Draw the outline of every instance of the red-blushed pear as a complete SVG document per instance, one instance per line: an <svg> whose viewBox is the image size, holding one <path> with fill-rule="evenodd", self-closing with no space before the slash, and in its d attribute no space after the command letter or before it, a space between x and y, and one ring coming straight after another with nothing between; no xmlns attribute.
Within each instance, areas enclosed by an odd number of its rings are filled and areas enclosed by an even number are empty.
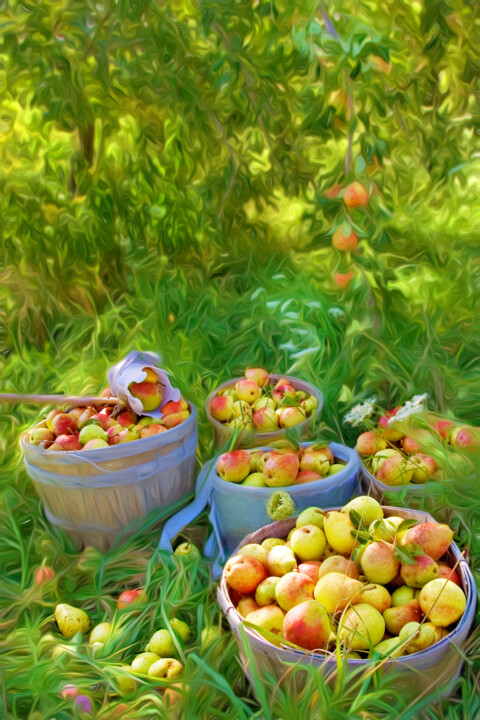
<svg viewBox="0 0 480 720"><path fill-rule="evenodd" d="M387 458L396 456L403 459L403 457L397 449L393 448L386 448L386 449L376 452L371 459L371 468L374 475L377 476L384 462Z"/></svg>
<svg viewBox="0 0 480 720"><path fill-rule="evenodd" d="M480 442L480 436L478 430L467 427L454 427L451 431L449 437L449 442L453 447L471 451L475 451L478 449Z"/></svg>
<svg viewBox="0 0 480 720"><path fill-rule="evenodd" d="M347 609L341 619L338 630L338 638L347 648L355 650L367 650L372 646L378 644L382 639L385 633L385 622L380 612L370 605L363 602Z"/></svg>
<svg viewBox="0 0 480 720"><path fill-rule="evenodd" d="M381 431L384 438L389 441L393 442L397 442L403 437L404 433L401 431L396 429L389 424L391 418L395 416L401 408L400 406L392 410L387 411L384 415L379 418L378 423L378 427Z"/></svg>
<svg viewBox="0 0 480 720"><path fill-rule="evenodd" d="M42 584L40 583L53 580L55 576L55 572L52 568L48 566L43 566L45 567L38 568L35 574L35 580L37 584Z"/></svg>
<svg viewBox="0 0 480 720"><path fill-rule="evenodd" d="M214 397L210 402L209 409L213 418L221 422L227 422L233 419L234 415L234 399L229 395L221 395Z"/></svg>
<svg viewBox="0 0 480 720"><path fill-rule="evenodd" d="M242 617L245 618L251 613L259 609L260 606L258 605L253 597L249 596L245 597L242 597L239 601L237 605L237 610Z"/></svg>
<svg viewBox="0 0 480 720"><path fill-rule="evenodd" d="M147 427L143 427L140 431L140 437L143 438L149 437L166 431L166 428L162 425L154 423Z"/></svg>
<svg viewBox="0 0 480 720"><path fill-rule="evenodd" d="M301 408L292 406L290 407L283 408L279 416L279 423L280 427L285 428L292 427L301 423L305 421L306 417L306 412Z"/></svg>
<svg viewBox="0 0 480 720"><path fill-rule="evenodd" d="M286 399L291 399L296 398L296 391L290 383L286 382L283 384L279 384L280 380L275 387L272 393L273 398L278 405Z"/></svg>
<svg viewBox="0 0 480 720"><path fill-rule="evenodd" d="M258 606L261 607L275 603L276 599L275 592L276 586L280 578L276 576L269 576L257 586L255 594L255 600Z"/></svg>
<svg viewBox="0 0 480 720"><path fill-rule="evenodd" d="M249 368L244 373L246 378L253 381L261 388L267 384L269 379L269 375L267 371L261 368Z"/></svg>
<svg viewBox="0 0 480 720"><path fill-rule="evenodd" d="M330 467L330 463L328 458L321 450L307 450L301 455L300 466L300 470L305 471L312 471L317 473L322 477L326 477Z"/></svg>
<svg viewBox="0 0 480 720"><path fill-rule="evenodd" d="M55 445L60 445L63 450L67 451L78 450L82 449L82 446L74 435L65 434L57 436L55 440ZM52 445L49 449L54 449Z"/></svg>
<svg viewBox="0 0 480 720"><path fill-rule="evenodd" d="M368 203L368 192L364 185L357 181L355 181L347 186L343 194L343 201L346 206L350 208L365 207Z"/></svg>
<svg viewBox="0 0 480 720"><path fill-rule="evenodd" d="M454 426L454 424L452 421L443 419L439 420L434 419L430 424L430 425L435 431L439 433L444 440L448 440L449 433Z"/></svg>
<svg viewBox="0 0 480 720"><path fill-rule="evenodd" d="M267 550L259 544L255 543L251 543L241 547L237 552L237 556L242 555L249 555L256 558L258 560L264 565L266 564L267 554Z"/></svg>
<svg viewBox="0 0 480 720"><path fill-rule="evenodd" d="M357 438L356 447L358 453L363 456L370 456L381 450L384 450L387 446L387 442L383 436L376 431L368 431L363 433Z"/></svg>
<svg viewBox="0 0 480 720"><path fill-rule="evenodd" d="M84 444L82 449L85 450L89 450L100 449L105 447L109 447L108 443L104 440L99 438L93 438Z"/></svg>
<svg viewBox="0 0 480 720"><path fill-rule="evenodd" d="M310 560L299 565L298 568L299 573L302 573L309 576L315 586L318 581L319 577L319 572L322 565L322 562L315 560Z"/></svg>
<svg viewBox="0 0 480 720"><path fill-rule="evenodd" d="M397 575L401 565L394 555L394 545L380 541L376 541L367 545L362 555L360 563L363 573L369 582L385 585L391 582Z"/></svg>
<svg viewBox="0 0 480 720"><path fill-rule="evenodd" d="M356 249L358 242L358 238L350 227L346 227L342 226L335 231L332 236L332 245L335 249L346 252L347 251L352 251Z"/></svg>
<svg viewBox="0 0 480 720"><path fill-rule="evenodd" d="M166 415L180 413L188 410L188 403L182 398L178 401L170 401L165 404L161 407L161 411L164 416Z"/></svg>
<svg viewBox="0 0 480 720"><path fill-rule="evenodd" d="M77 406L68 411L68 413L71 417L75 419L75 422L78 427L78 421L80 417L87 408L84 406ZM59 414L60 410L56 413Z"/></svg>
<svg viewBox="0 0 480 720"><path fill-rule="evenodd" d="M324 455L328 460L331 465L335 462L334 454L333 453L327 445L318 446L316 445L313 449L317 452L319 452ZM308 447L305 452L309 451Z"/></svg>
<svg viewBox="0 0 480 720"><path fill-rule="evenodd" d="M112 397L112 392L110 387L108 386L107 386L100 392L100 396L99 397L103 398L107 398Z"/></svg>
<svg viewBox="0 0 480 720"><path fill-rule="evenodd" d="M355 562L341 555L331 555L323 561L318 573L318 577L319 579L325 575L332 572L345 574L347 576L357 580L359 576L358 567Z"/></svg>
<svg viewBox="0 0 480 720"><path fill-rule="evenodd" d="M267 605L249 614L246 618L247 622L252 624L275 635L277 635L279 639L283 639L283 626L285 617L285 613L276 605Z"/></svg>
<svg viewBox="0 0 480 720"><path fill-rule="evenodd" d="M163 397L163 393L161 384L157 382L142 381L130 383L129 390L132 396L139 400L142 404L144 412L149 412L155 410L160 407Z"/></svg>
<svg viewBox="0 0 480 720"><path fill-rule="evenodd" d="M337 554L350 555L357 543L355 536L355 528L352 523L348 514L336 511L331 511L326 514L324 521L324 530L328 544ZM352 537L352 531L354 534Z"/></svg>
<svg viewBox="0 0 480 720"><path fill-rule="evenodd" d="M108 441L108 445L114 445L119 443L121 438L120 439L120 435L124 429L121 425L117 424L107 429Z"/></svg>
<svg viewBox="0 0 480 720"><path fill-rule="evenodd" d="M131 426L136 424L137 420L137 415L130 410L122 410L115 419L117 424L120 424L122 427L127 428Z"/></svg>
<svg viewBox="0 0 480 720"><path fill-rule="evenodd" d="M438 563L438 569L439 571L437 577L439 579L448 579L450 580L460 587L462 587L462 583L458 574L453 568L444 563Z"/></svg>
<svg viewBox="0 0 480 720"><path fill-rule="evenodd" d="M326 546L326 538L322 529L315 525L306 525L295 529L291 537L290 541L292 549L300 561L304 562L310 560L320 560L324 553Z"/></svg>
<svg viewBox="0 0 480 720"><path fill-rule="evenodd" d="M255 558L250 555L240 555L229 559L226 564L224 571L227 582L232 588L243 594L249 594L254 593L259 583L263 581L268 576L265 568L263 564Z"/></svg>
<svg viewBox="0 0 480 720"><path fill-rule="evenodd" d="M286 545L278 545L271 548L267 555L267 567L269 575L281 577L287 573L291 572L297 568L297 561L293 550L285 544Z"/></svg>
<svg viewBox="0 0 480 720"><path fill-rule="evenodd" d="M236 383L235 389L237 394L238 400L247 402L251 404L255 402L260 395L260 389L257 383L253 380L244 379Z"/></svg>
<svg viewBox="0 0 480 720"><path fill-rule="evenodd" d="M355 275L354 271L350 271L347 273L334 273L334 281L335 285L341 289L347 289L350 282Z"/></svg>
<svg viewBox="0 0 480 720"><path fill-rule="evenodd" d="M385 610L383 614L387 631L392 635L398 635L403 626L410 622L420 622L422 617L422 612L419 601L415 599L400 606L391 607Z"/></svg>
<svg viewBox="0 0 480 720"><path fill-rule="evenodd" d="M404 436L402 440L402 447L404 452L409 455L417 454L422 452L422 449L419 443L414 439L408 436Z"/></svg>
<svg viewBox="0 0 480 720"><path fill-rule="evenodd" d="M217 466L217 472L222 479L231 482L242 482L250 473L251 466L250 455L246 450L234 450L220 456Z"/></svg>
<svg viewBox="0 0 480 720"><path fill-rule="evenodd" d="M384 586L379 584L373 584L365 586L361 595L361 602L369 604L382 614L387 609L392 606L392 599L390 594Z"/></svg>
<svg viewBox="0 0 480 720"><path fill-rule="evenodd" d="M58 409L54 409L49 412L46 417L46 424L48 429L52 431L52 424L53 420L57 415L62 414L62 411Z"/></svg>
<svg viewBox="0 0 480 720"><path fill-rule="evenodd" d="M436 465L435 460L430 456L422 453L418 453L411 456L409 462L413 472L411 482L418 484L422 484L430 479L434 474L436 470Z"/></svg>
<svg viewBox="0 0 480 720"><path fill-rule="evenodd" d="M60 436L66 434L73 434L77 429L77 424L74 417L67 413L60 413L53 418L51 422L51 430L56 436Z"/></svg>
<svg viewBox="0 0 480 720"><path fill-rule="evenodd" d="M391 486L395 486L406 485L411 481L413 472L407 460L403 457L399 455L394 455L384 460L378 472L377 477L381 482Z"/></svg>
<svg viewBox="0 0 480 720"><path fill-rule="evenodd" d="M401 564L401 576L407 586L415 588L421 588L428 582L438 577L438 565L433 559L426 555L421 555L414 558L415 562L411 564Z"/></svg>
<svg viewBox="0 0 480 720"><path fill-rule="evenodd" d="M302 470L298 472L298 473L293 484L298 485L305 484L319 480L323 479L321 475L312 471Z"/></svg>
<svg viewBox="0 0 480 720"><path fill-rule="evenodd" d="M30 444L37 445L43 442L49 443L55 441L55 436L53 432L46 427L40 427L34 429L29 432L28 436Z"/></svg>
<svg viewBox="0 0 480 720"><path fill-rule="evenodd" d="M283 633L285 640L294 644L307 650L323 649L327 647L331 631L331 622L327 611L321 603L315 600L310 599L303 602L289 610L285 616L283 624Z"/></svg>
<svg viewBox="0 0 480 720"><path fill-rule="evenodd" d="M270 407L263 407L253 413L252 419L255 430L261 433L270 432L275 432L278 428L278 419L274 410Z"/></svg>
<svg viewBox="0 0 480 720"><path fill-rule="evenodd" d="M140 605L146 603L147 597L145 590L140 588L135 589L131 589L123 591L118 598L116 605L118 610L129 608L133 605Z"/></svg>
<svg viewBox="0 0 480 720"><path fill-rule="evenodd" d="M78 418L77 422L77 426L78 430L82 430L88 422L96 413L95 408L91 407L86 407Z"/></svg>
<svg viewBox="0 0 480 720"><path fill-rule="evenodd" d="M275 593L275 598L277 603L283 610L287 612L295 606L306 600L314 598L314 592L315 586L310 577L300 572L290 572L280 578L276 584Z"/></svg>
<svg viewBox="0 0 480 720"><path fill-rule="evenodd" d="M435 579L424 585L420 592L420 602L421 610L427 618L437 626L442 627L447 627L461 618L466 608L466 597L463 590L450 580L440 579Z"/></svg>
<svg viewBox="0 0 480 720"><path fill-rule="evenodd" d="M293 485L299 470L299 458L293 453L287 453L282 455L274 455L268 458L263 469L263 473L265 484L270 487L279 487Z"/></svg>
<svg viewBox="0 0 480 720"><path fill-rule="evenodd" d="M417 544L422 550L427 555L434 560L440 559L447 551L453 539L453 532L446 524L428 523L423 523L408 529L402 536L400 543L403 545L410 544Z"/></svg>
<svg viewBox="0 0 480 720"><path fill-rule="evenodd" d="M165 416L161 419L161 423L165 426L166 429L170 429L179 425L183 422L190 416L190 412L187 410L182 412L174 413L170 413Z"/></svg>
<svg viewBox="0 0 480 720"><path fill-rule="evenodd" d="M361 595L363 588L362 583L358 580L349 577L341 573L335 572L331 572L319 578L314 591L314 598L321 603L331 615L338 615L342 613L349 604L353 604L361 602Z"/></svg>
<svg viewBox="0 0 480 720"><path fill-rule="evenodd" d="M102 429L107 430L117 424L116 420L112 416L113 407L106 407L99 411L96 415L92 416L92 419L97 419Z"/></svg>

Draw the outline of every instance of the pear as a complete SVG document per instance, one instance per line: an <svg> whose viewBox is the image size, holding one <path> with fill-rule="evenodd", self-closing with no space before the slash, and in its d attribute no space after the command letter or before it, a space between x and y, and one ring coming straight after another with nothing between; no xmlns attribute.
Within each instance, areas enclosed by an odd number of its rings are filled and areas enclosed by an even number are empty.
<svg viewBox="0 0 480 720"><path fill-rule="evenodd" d="M92 629L89 640L89 644L93 646L97 646L102 645L106 642L111 631L112 624L108 622L98 624Z"/></svg>
<svg viewBox="0 0 480 720"><path fill-rule="evenodd" d="M446 627L460 619L464 612L466 607L466 597L463 590L450 580L440 579L436 578L423 586L420 592L420 602L421 610L427 618L437 626L442 627Z"/></svg>
<svg viewBox="0 0 480 720"><path fill-rule="evenodd" d="M314 507L309 507L300 513L296 521L296 529L306 525L316 525L322 530L324 526L324 522L325 514L320 508Z"/></svg>
<svg viewBox="0 0 480 720"><path fill-rule="evenodd" d="M411 600L403 605L389 608L384 611L383 616L387 631L393 635L399 635L401 629L409 622L420 622L422 615L422 611L418 600Z"/></svg>
<svg viewBox="0 0 480 720"><path fill-rule="evenodd" d="M401 657L403 650L400 646L401 646L401 642L399 636L383 640L374 646L374 651L381 654L382 656L395 657Z"/></svg>
<svg viewBox="0 0 480 720"><path fill-rule="evenodd" d="M315 587L314 596L317 601L321 603L330 614L340 614L348 605L361 602L361 595L363 587L362 583L358 580L352 578L340 572L330 572L319 579Z"/></svg>
<svg viewBox="0 0 480 720"><path fill-rule="evenodd" d="M176 618L170 619L171 628L177 633L183 642L188 642L192 634L190 627L184 622Z"/></svg>
<svg viewBox="0 0 480 720"><path fill-rule="evenodd" d="M342 508L342 512L348 513L352 510L356 511L361 516L364 527L367 527L375 521L383 518L383 511L381 505L374 498L367 496L361 496L353 499Z"/></svg>
<svg viewBox="0 0 480 720"><path fill-rule="evenodd" d="M372 459L372 470L374 475L377 475L385 459L397 455L401 455L398 451L392 448L386 448L375 453Z"/></svg>
<svg viewBox="0 0 480 720"><path fill-rule="evenodd" d="M369 582L385 585L391 582L397 575L401 565L394 555L394 546L384 542L373 542L368 545L362 555L360 564L364 574Z"/></svg>
<svg viewBox="0 0 480 720"><path fill-rule="evenodd" d="M160 658L159 655L153 652L144 652L135 657L131 664L131 667L135 672L146 675L151 665L161 659Z"/></svg>
<svg viewBox="0 0 480 720"><path fill-rule="evenodd" d="M389 542L393 541L396 536L398 528L404 520L403 518L395 516L391 516L384 519L382 523L379 523L376 527L374 526L375 520L369 527L369 532L373 539L380 542L381 540Z"/></svg>
<svg viewBox="0 0 480 720"><path fill-rule="evenodd" d="M435 579L439 573L439 569L437 563L431 558L426 555L415 556L415 562L410 564L401 564L401 576L408 587L419 588L424 586L428 582Z"/></svg>
<svg viewBox="0 0 480 720"><path fill-rule="evenodd" d="M410 654L421 651L433 645L436 641L436 632L432 627L416 622L407 623L400 631L399 636L402 643L408 640L408 644L404 648L407 653Z"/></svg>
<svg viewBox="0 0 480 720"><path fill-rule="evenodd" d="M88 632L91 622L87 614L82 610L67 604L58 604L55 609L55 617L60 633L65 637L71 637L78 632L80 632L84 634Z"/></svg>
<svg viewBox="0 0 480 720"><path fill-rule="evenodd" d="M419 545L423 552L435 561L441 558L448 549L453 538L453 532L446 524L428 523L423 523L410 528L402 537L401 544L405 545L410 543Z"/></svg>
<svg viewBox="0 0 480 720"><path fill-rule="evenodd" d="M356 650L367 650L376 645L381 641L385 633L385 622L383 616L373 607L364 603L360 603L352 607L348 608L345 612L339 625L338 636L340 640L344 642L349 649Z"/></svg>
<svg viewBox="0 0 480 720"><path fill-rule="evenodd" d="M324 521L324 530L328 543L338 554L349 555L355 547L356 543L355 537L352 535L352 531L355 535L355 529L349 517L346 513L332 511L326 514Z"/></svg>
<svg viewBox="0 0 480 720"><path fill-rule="evenodd" d="M395 590L392 594L392 606L395 607L401 606L415 599L415 589L406 585L402 585Z"/></svg>
<svg viewBox="0 0 480 720"><path fill-rule="evenodd" d="M154 653L161 657L171 657L177 654L176 648L168 630L162 629L154 633L150 639L146 649L150 654Z"/></svg>
<svg viewBox="0 0 480 720"><path fill-rule="evenodd" d="M266 565L270 576L276 576L280 577L292 571L297 568L297 562L293 550L285 545L279 545L274 547L268 552Z"/></svg>

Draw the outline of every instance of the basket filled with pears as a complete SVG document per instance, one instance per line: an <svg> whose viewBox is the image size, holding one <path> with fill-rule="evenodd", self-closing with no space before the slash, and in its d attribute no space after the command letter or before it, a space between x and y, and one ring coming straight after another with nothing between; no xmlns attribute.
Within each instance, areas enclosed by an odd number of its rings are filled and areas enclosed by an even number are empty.
<svg viewBox="0 0 480 720"><path fill-rule="evenodd" d="M294 430L298 437L305 438L321 414L323 403L322 393L312 385L294 377L271 374L261 368L248 368L244 375L226 382L210 394L206 402L206 412L213 429L216 447L220 448L235 435L239 436L237 446L244 447L261 446L285 438L288 430Z"/></svg>
<svg viewBox="0 0 480 720"><path fill-rule="evenodd" d="M461 671L463 648L474 618L476 599L475 584L470 568L453 540L453 532L448 525L437 523L428 513L379 505L371 496L359 496L342 507L323 511L320 507L309 507L297 517L268 525L246 537L225 564L217 597L235 635L246 674L252 680L255 673L272 673L280 680L287 669L285 663L317 666L326 677L337 669L339 656L350 667L369 673L377 668L387 671L395 667L397 688L415 698L450 687ZM249 645L256 670L245 655L244 642Z"/></svg>

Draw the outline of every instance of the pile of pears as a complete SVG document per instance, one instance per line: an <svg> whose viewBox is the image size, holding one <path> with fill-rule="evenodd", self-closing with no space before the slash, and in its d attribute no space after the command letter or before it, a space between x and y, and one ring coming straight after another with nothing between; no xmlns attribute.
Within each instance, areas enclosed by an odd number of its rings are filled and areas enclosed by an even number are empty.
<svg viewBox="0 0 480 720"><path fill-rule="evenodd" d="M177 658L177 643L181 645L188 642L192 636L191 628L183 621L173 617L170 621L170 630L163 628L156 631L150 638L145 647L145 651L135 656L130 665L123 664L114 679L115 684L121 695L133 693L138 685L134 676L147 676L151 679L173 679L183 674L183 665ZM89 634L89 644L95 652L100 651L107 645L114 646L116 633L114 625L110 622L103 622L93 627L88 614L82 609L66 604L58 604L55 609L55 617L60 633L66 638L70 638L79 632L83 635Z"/></svg>
<svg viewBox="0 0 480 720"><path fill-rule="evenodd" d="M446 558L454 533L447 525L433 522L419 522L393 515L386 517L380 504L371 497L363 496L353 499L339 511L324 512L314 506L302 512L286 538L268 537L259 544L250 544L240 548L225 566L224 576L229 586L230 597L240 615L249 623L257 627L263 637L278 646L283 642L310 651L334 651L338 643L348 658L387 658L408 655L426 650L451 632L466 610L466 597L459 575Z"/></svg>

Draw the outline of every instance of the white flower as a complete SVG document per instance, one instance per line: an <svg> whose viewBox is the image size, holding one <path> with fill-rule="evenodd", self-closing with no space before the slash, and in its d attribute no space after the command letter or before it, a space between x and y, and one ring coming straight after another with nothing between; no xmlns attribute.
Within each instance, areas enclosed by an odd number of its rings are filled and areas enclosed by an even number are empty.
<svg viewBox="0 0 480 720"><path fill-rule="evenodd" d="M428 393L414 395L412 399L406 402L402 408L393 416L389 419L387 425L392 425L396 422L406 419L408 416L422 412L425 408L425 404L428 399Z"/></svg>
<svg viewBox="0 0 480 720"><path fill-rule="evenodd" d="M363 424L365 420L373 415L375 411L376 396L372 396L371 398L353 407L345 416L343 421L345 424L349 424L355 427Z"/></svg>

